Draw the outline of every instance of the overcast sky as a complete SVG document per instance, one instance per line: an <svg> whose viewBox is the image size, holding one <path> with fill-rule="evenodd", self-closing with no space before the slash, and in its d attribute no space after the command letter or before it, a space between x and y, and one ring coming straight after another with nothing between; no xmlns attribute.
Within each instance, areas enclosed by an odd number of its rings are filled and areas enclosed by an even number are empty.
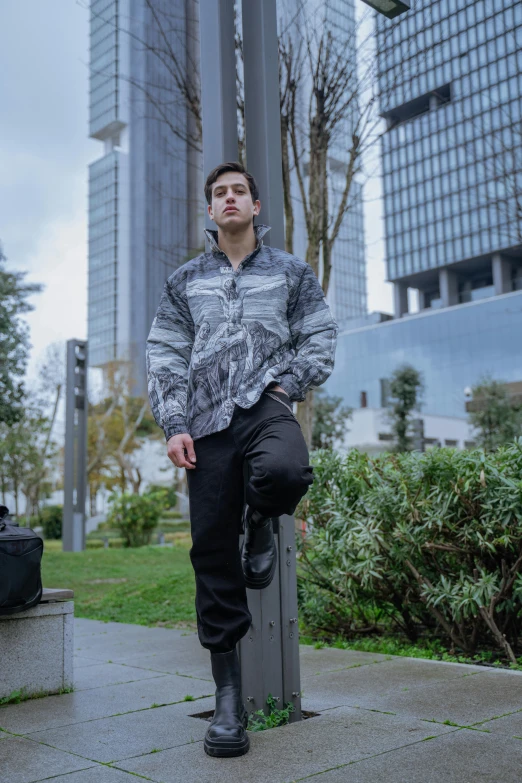
<svg viewBox="0 0 522 783"><path fill-rule="evenodd" d="M87 138L88 64L88 21L87 0L0 0L0 178L0 238L10 268L28 271L28 280L44 283L45 291L33 298L35 309L29 316L32 348L29 374L33 373L47 346L53 342L86 337L87 299L87 165L102 153L102 144ZM368 272L369 310L392 310L390 286L385 282L380 204L373 202L366 209L366 233L368 241ZM376 182L366 196L379 197L380 189Z"/></svg>

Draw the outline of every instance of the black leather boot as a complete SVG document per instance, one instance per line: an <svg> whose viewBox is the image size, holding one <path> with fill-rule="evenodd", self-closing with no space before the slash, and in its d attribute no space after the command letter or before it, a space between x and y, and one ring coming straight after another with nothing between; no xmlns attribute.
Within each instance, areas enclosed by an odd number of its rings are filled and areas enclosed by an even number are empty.
<svg viewBox="0 0 522 783"><path fill-rule="evenodd" d="M275 573L277 562L277 553L273 531L273 522L271 517L263 517L261 513L252 509L247 505L245 509L244 520L244 537L241 555L242 566L246 587L259 590L267 587L271 582Z"/></svg>
<svg viewBox="0 0 522 783"><path fill-rule="evenodd" d="M239 661L236 649L225 653L211 653L211 661L213 677L216 685L216 702L215 713L204 739L204 749L207 754L214 757L233 757L243 755L248 752L250 744L246 729L248 718L242 699Z"/></svg>

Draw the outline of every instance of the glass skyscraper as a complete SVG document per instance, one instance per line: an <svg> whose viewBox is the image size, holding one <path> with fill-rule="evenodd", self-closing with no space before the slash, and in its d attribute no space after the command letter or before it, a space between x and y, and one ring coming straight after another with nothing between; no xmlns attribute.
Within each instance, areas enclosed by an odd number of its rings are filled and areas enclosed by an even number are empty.
<svg viewBox="0 0 522 783"><path fill-rule="evenodd" d="M388 279L395 284L395 316L408 312L407 287L418 289L420 309L454 305L522 288L522 123L522 3L504 0L492 3L481 0L418 0L411 11L392 21L376 16L381 109L389 128L383 137L382 160L383 165Z"/></svg>
<svg viewBox="0 0 522 783"><path fill-rule="evenodd" d="M177 67L187 74L194 64L195 26L193 3L185 0L155 0L153 7L157 20L146 0L91 0L90 55L90 135L104 144L103 155L89 167L89 274L88 329L90 364L102 367L117 359L131 362L136 394L146 392L144 347L166 278L202 246L202 210L197 188L202 192L201 158L191 142L194 131L186 104L173 86L172 70Z"/></svg>
<svg viewBox="0 0 522 783"><path fill-rule="evenodd" d="M417 0L412 10L390 21L376 14L377 43L381 109L387 125L382 144L382 158L388 280L394 283L395 318L376 314L353 324L339 335L336 367L326 387L353 406L381 407L385 402L387 378L402 364L410 364L423 373L426 388L422 411L433 415L466 416L464 391L488 375L504 382L522 381L522 349L519 336L522 332L522 3L510 1ZM408 287L418 291L419 313L408 313Z"/></svg>

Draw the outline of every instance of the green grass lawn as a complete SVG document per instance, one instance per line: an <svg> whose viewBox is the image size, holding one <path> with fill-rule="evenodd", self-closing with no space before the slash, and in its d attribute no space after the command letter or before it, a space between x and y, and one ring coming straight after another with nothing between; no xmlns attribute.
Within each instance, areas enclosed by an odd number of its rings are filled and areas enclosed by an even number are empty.
<svg viewBox="0 0 522 783"><path fill-rule="evenodd" d="M189 543L185 542L172 547L143 547L135 549L110 549L88 550L76 553L61 552L61 542L46 542L42 564L43 583L45 587L55 587L74 589L75 616L108 621L170 627L195 627L194 595L195 591L193 571L189 558Z"/></svg>

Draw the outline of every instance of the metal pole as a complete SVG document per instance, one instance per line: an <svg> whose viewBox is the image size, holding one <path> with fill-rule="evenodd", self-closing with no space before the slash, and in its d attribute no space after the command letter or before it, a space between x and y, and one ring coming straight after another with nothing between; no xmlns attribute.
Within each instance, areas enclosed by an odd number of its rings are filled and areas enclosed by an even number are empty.
<svg viewBox="0 0 522 783"><path fill-rule="evenodd" d="M65 449L64 454L64 500L62 542L63 551L80 551L85 549L85 521L87 450L87 342L74 339L67 341L66 413Z"/></svg>
<svg viewBox="0 0 522 783"><path fill-rule="evenodd" d="M259 186L262 207L259 221L271 226L271 230L264 239L264 243L284 250L284 212L282 170L281 126L280 111L276 0L264 0L257 2L250 0L242 0L242 18L244 61L245 114L246 153L248 170L253 174Z"/></svg>
<svg viewBox="0 0 522 783"><path fill-rule="evenodd" d="M301 720L301 712L294 519L290 516L284 516L275 522L276 542L278 549L279 565L272 584L263 591L247 591L252 620L251 628L239 645L243 694L249 714L260 709L267 711L266 699L270 693L282 706L290 702L296 707L290 721ZM284 229L276 5L275 0L242 0L247 162L248 168L258 181L262 204L261 221L270 225L272 229L265 244L284 249ZM203 144L204 175L218 164L238 157L236 98L234 0L201 0L200 19ZM245 487L248 480L248 467L245 463ZM213 226L207 215L207 227Z"/></svg>
<svg viewBox="0 0 522 783"><path fill-rule="evenodd" d="M237 161L238 155L235 43L234 8L234 0L200 0L201 77L203 144L203 165L205 178L212 169L219 164L228 161ZM207 213L206 220L206 228L215 228Z"/></svg>

